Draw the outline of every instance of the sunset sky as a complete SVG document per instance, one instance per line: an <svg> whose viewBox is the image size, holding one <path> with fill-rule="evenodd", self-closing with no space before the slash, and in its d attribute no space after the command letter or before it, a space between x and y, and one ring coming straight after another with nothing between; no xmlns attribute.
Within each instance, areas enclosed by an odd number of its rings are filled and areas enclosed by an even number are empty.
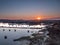
<svg viewBox="0 0 60 45"><path fill-rule="evenodd" d="M14 0L16 1L12 0L0 0L0 19L13 19L11 20L20 19L29 20L33 20L37 18L38 17L40 17L40 19L60 19L60 1L56 0Z"/></svg>

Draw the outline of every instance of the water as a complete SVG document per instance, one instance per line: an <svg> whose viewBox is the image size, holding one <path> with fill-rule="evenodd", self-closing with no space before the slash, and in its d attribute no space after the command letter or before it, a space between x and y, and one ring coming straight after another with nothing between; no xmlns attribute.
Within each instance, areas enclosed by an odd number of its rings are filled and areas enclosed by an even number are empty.
<svg viewBox="0 0 60 45"><path fill-rule="evenodd" d="M32 34L33 33L35 33L39 31L40 30L42 29L25 29L13 28L0 28L0 45L23 45L27 44L26 45L30 42L26 43L27 41L26 40L24 41L17 41L15 42L12 40L17 39L23 36L28 36Z"/></svg>

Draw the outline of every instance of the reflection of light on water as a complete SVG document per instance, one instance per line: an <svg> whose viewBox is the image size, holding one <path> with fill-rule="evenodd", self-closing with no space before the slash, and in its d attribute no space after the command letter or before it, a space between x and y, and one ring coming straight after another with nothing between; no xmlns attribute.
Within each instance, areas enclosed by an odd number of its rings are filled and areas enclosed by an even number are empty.
<svg viewBox="0 0 60 45"><path fill-rule="evenodd" d="M47 26L45 25L33 25L21 24L14 24L4 23L0 23L0 27L19 27L30 28L43 28Z"/></svg>

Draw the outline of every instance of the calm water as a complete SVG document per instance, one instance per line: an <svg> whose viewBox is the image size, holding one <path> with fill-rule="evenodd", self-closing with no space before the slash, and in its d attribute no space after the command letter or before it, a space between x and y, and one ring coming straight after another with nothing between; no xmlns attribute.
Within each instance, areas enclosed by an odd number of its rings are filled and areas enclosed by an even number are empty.
<svg viewBox="0 0 60 45"><path fill-rule="evenodd" d="M25 45L25 44L27 41L17 41L15 42L12 40L17 39L23 36L28 36L31 35L32 33L35 33L42 29L19 29L19 28L0 28L0 45ZM26 45L27 45L27 44Z"/></svg>

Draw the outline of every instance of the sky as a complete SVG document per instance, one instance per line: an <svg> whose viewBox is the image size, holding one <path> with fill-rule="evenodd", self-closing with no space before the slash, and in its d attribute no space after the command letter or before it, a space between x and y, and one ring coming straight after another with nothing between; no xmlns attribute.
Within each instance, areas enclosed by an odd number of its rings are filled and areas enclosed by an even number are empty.
<svg viewBox="0 0 60 45"><path fill-rule="evenodd" d="M15 20L16 19L21 20L19 19L28 20L33 20L37 18L38 17L40 17L42 19L60 19L60 1L58 0L0 0L0 19L10 19Z"/></svg>

